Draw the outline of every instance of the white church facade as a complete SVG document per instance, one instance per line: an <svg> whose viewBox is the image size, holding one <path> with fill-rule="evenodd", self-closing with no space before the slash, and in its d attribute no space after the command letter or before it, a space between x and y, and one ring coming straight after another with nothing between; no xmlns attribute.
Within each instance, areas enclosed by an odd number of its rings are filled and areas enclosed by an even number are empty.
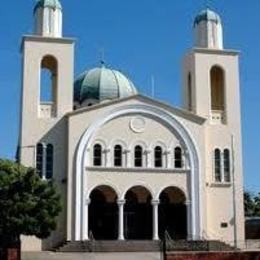
<svg viewBox="0 0 260 260"><path fill-rule="evenodd" d="M183 62L183 108L177 108L154 99L139 94L131 80L119 71L108 68L103 64L99 67L84 72L74 80L74 39L62 37L62 6L58 0L39 0L34 8L35 26L35 34L23 37L21 52L23 60L19 152L19 160L23 165L35 167L42 178L47 181L54 180L62 195L63 210L58 219L58 227L49 239L42 241L33 237L23 237L23 250L41 250L55 247L64 241L107 240L159 240L167 233L173 239L204 240L219 240L242 248L244 242L243 180L240 108L239 52L223 48L222 24L219 15L208 9L198 14L194 22L195 43L193 48L187 52ZM50 101L41 99L41 70L50 72L52 89Z"/></svg>

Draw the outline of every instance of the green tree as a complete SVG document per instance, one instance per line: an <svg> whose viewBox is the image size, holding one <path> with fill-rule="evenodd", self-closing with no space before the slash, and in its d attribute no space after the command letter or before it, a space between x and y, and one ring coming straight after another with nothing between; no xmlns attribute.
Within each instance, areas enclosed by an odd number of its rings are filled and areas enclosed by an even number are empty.
<svg viewBox="0 0 260 260"><path fill-rule="evenodd" d="M260 216L260 193L257 194L259 195L255 195L249 192L244 192L244 202L245 216L248 217L253 217Z"/></svg>
<svg viewBox="0 0 260 260"><path fill-rule="evenodd" d="M20 241L20 235L34 235L39 238L43 239L48 237L53 229L55 231L58 216L61 210L60 196L53 182L43 181L37 174L35 169L31 168L27 168L17 163L7 160L0 160L0 241L8 241L8 243L12 243Z"/></svg>

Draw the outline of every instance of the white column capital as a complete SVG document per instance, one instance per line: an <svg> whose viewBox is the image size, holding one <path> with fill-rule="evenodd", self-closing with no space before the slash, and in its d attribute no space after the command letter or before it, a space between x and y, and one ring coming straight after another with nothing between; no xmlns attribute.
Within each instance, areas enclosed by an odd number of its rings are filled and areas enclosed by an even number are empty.
<svg viewBox="0 0 260 260"><path fill-rule="evenodd" d="M127 201L123 199L119 200L121 199L117 200L117 204L120 206L125 204L126 202Z"/></svg>
<svg viewBox="0 0 260 260"><path fill-rule="evenodd" d="M191 204L191 200L186 200L185 204L186 206L190 206Z"/></svg>
<svg viewBox="0 0 260 260"><path fill-rule="evenodd" d="M86 198L85 201L85 205L87 206L91 203L91 199L90 198Z"/></svg>
<svg viewBox="0 0 260 260"><path fill-rule="evenodd" d="M151 204L155 206L160 204L160 200L159 199L157 200L151 200Z"/></svg>

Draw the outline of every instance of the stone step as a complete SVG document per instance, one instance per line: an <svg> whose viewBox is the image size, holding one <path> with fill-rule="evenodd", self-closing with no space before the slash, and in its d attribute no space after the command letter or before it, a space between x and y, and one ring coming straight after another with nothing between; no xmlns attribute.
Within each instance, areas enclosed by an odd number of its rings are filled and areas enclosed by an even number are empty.
<svg viewBox="0 0 260 260"><path fill-rule="evenodd" d="M86 241L82 242L68 242L56 250L58 252L157 252L161 250L161 242L157 241Z"/></svg>
<svg viewBox="0 0 260 260"><path fill-rule="evenodd" d="M57 252L157 252L165 250L171 252L175 251L180 251L184 252L193 251L207 252L212 251L234 251L234 248L222 242L218 241L197 241L177 240L175 241L171 240L164 243L160 241L137 240L115 241L97 241L93 241L75 242L71 241L65 243L55 250Z"/></svg>

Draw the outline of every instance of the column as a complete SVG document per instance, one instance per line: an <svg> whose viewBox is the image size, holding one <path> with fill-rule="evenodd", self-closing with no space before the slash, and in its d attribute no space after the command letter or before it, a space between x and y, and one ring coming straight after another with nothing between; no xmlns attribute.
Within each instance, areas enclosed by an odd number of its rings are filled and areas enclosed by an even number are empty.
<svg viewBox="0 0 260 260"><path fill-rule="evenodd" d="M153 212L153 240L159 240L159 236L158 232L159 230L158 226L159 228L158 210L159 200L152 200Z"/></svg>
<svg viewBox="0 0 260 260"><path fill-rule="evenodd" d="M165 159L165 168L170 169L172 165L171 164L171 155L170 157L171 151L170 150L166 150L164 153Z"/></svg>
<svg viewBox="0 0 260 260"><path fill-rule="evenodd" d="M152 151L150 150L146 150L144 151L144 155L145 161L144 159L145 164L143 164L143 167L149 168L153 168L153 164L151 156Z"/></svg>
<svg viewBox="0 0 260 260"><path fill-rule="evenodd" d="M191 201L189 200L187 200L185 204L186 204L187 220L187 238L188 240L192 240L193 239L192 230L192 220L191 216L192 212L191 207Z"/></svg>
<svg viewBox="0 0 260 260"><path fill-rule="evenodd" d="M124 237L124 210L125 200L119 200L117 201L118 205L118 213L119 211L118 217L119 215L118 224L118 240L122 240L126 239Z"/></svg>
<svg viewBox="0 0 260 260"><path fill-rule="evenodd" d="M106 149L103 151L104 155L104 166L107 167L111 167L112 165L112 160L111 159L113 158L109 158L110 150L111 149Z"/></svg>
<svg viewBox="0 0 260 260"><path fill-rule="evenodd" d="M89 240L89 206L91 202L91 200L90 199L86 199L85 202L84 208L85 206L83 221L83 240Z"/></svg>
<svg viewBox="0 0 260 260"><path fill-rule="evenodd" d="M131 168L132 167L131 158L132 160L130 150L125 149L127 150L124 151L125 157L125 162L124 167L129 168Z"/></svg>

